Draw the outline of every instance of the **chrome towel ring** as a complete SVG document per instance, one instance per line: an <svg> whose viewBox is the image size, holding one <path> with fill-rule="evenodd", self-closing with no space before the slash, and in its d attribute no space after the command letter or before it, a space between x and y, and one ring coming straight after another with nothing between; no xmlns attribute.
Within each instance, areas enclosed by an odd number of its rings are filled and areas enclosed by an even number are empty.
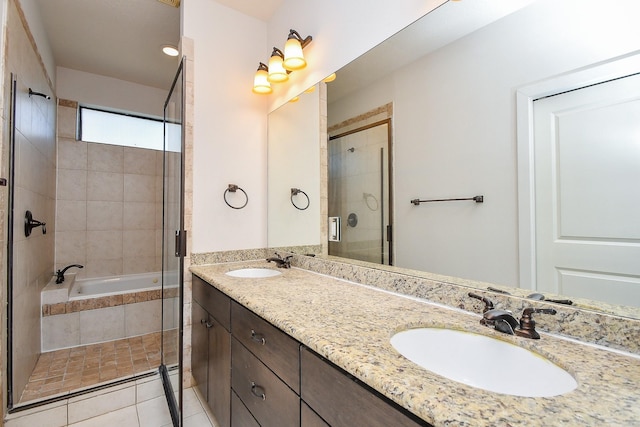
<svg viewBox="0 0 640 427"><path fill-rule="evenodd" d="M291 194L290 199L292 204L296 209L301 210L305 210L309 207L310 203L310 200L308 195L303 191L297 188L291 188ZM302 207L298 206L295 202L293 197L301 193L306 197L306 206Z"/></svg>
<svg viewBox="0 0 640 427"><path fill-rule="evenodd" d="M241 188L237 185L233 184L229 184L227 189L224 192L223 197L225 202L230 208L235 209L241 209L245 207L248 203L248 196L246 192ZM227 198L228 193L236 193L238 190L244 194L245 199L244 203L240 206L235 206L229 203L229 202Z"/></svg>

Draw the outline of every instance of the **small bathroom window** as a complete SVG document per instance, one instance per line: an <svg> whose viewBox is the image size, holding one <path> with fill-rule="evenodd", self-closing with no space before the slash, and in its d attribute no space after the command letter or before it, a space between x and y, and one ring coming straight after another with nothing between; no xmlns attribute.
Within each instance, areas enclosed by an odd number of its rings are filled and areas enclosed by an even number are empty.
<svg viewBox="0 0 640 427"><path fill-rule="evenodd" d="M87 142L100 143L159 150L163 150L163 120L139 116L129 113L108 111L89 107L79 106L79 115L78 139Z"/></svg>

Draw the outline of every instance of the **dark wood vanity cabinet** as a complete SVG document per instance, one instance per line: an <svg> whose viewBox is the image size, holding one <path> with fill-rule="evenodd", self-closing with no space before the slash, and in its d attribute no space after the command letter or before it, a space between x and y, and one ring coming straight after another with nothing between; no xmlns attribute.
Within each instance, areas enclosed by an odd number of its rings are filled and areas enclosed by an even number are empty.
<svg viewBox="0 0 640 427"><path fill-rule="evenodd" d="M206 399L220 426L229 427L322 427L382 426L407 427L428 426L342 370L319 356L279 329L197 277L193 276L192 374L202 394Z"/></svg>
<svg viewBox="0 0 640 427"><path fill-rule="evenodd" d="M231 345L230 322L230 298L197 277L193 276L192 286L193 292L192 317L192 374L202 395L215 415L220 427L229 427L231 423L231 410L230 406L231 392Z"/></svg>
<svg viewBox="0 0 640 427"><path fill-rule="evenodd" d="M429 426L426 422L418 420L396 407L385 398L377 394L334 365L324 360L307 348L302 347L300 354L301 366L301 399L313 410L314 414L309 414L309 422L302 427L312 427L324 425L312 416L318 414L327 425L335 427L360 426L377 427L408 427Z"/></svg>

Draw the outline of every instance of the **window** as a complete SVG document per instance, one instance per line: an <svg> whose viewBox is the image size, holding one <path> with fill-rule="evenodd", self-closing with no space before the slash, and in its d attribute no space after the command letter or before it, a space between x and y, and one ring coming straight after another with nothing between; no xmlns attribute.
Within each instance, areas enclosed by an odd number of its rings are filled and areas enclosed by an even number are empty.
<svg viewBox="0 0 640 427"><path fill-rule="evenodd" d="M78 137L81 141L159 150L163 150L163 120L142 117L124 113L113 112L80 106L79 111L79 133Z"/></svg>

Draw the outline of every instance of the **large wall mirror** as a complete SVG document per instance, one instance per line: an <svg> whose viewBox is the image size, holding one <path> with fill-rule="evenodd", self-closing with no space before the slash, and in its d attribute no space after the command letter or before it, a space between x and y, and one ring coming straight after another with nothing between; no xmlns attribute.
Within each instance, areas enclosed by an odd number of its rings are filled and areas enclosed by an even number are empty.
<svg viewBox="0 0 640 427"><path fill-rule="evenodd" d="M631 220L624 228L608 227L624 218L640 218L640 205L626 200L636 192L632 185L640 179L640 155L637 126L634 138L618 139L615 144L605 138L617 129L600 126L578 107L582 100L573 100L570 107L543 106L537 116L554 117L545 133L556 136L558 123L581 137L560 139L552 157L562 160L562 174L552 165L556 179L548 189L563 207L571 207L553 215L549 226L566 234L562 239L579 243L578 256L591 261L584 269L555 269L550 279L535 280L536 272L524 258L559 252L559 248L538 249L536 197L529 189L549 184L526 182L542 174L531 167L537 154L525 137L534 131L534 99L567 89L580 94L576 82L593 84L616 77L640 72L635 53L640 52L640 29L632 19L640 13L640 6L634 1L473 0L450 1L337 72L337 80L327 84L327 123L329 136L339 134L354 123L379 115L382 107L391 120L393 147L392 208L393 264L399 267L470 280L512 287L511 293L526 296L534 290L565 295L586 307L640 319L640 263L640 222ZM619 118L608 123L638 123L638 96L627 89L598 86L604 97L594 103L611 106L610 93L623 94L607 112ZM621 172L611 178L617 185L624 181L626 189L611 191L598 188L604 173L599 167L604 163ZM607 246L617 245L631 250L622 255L586 255L579 250L603 243ZM412 200L472 198L482 194L483 204L473 200L414 204ZM620 259L631 260L613 274L599 261L608 259L618 265ZM269 170L287 168L286 158L269 158ZM594 150L596 130L604 134L607 150ZM580 114L561 115L557 111L576 111ZM615 155L609 153L616 144L622 147ZM617 105L630 108L617 114Z"/></svg>

